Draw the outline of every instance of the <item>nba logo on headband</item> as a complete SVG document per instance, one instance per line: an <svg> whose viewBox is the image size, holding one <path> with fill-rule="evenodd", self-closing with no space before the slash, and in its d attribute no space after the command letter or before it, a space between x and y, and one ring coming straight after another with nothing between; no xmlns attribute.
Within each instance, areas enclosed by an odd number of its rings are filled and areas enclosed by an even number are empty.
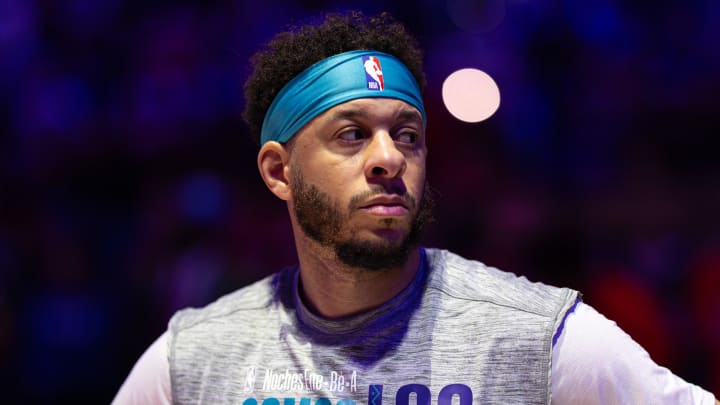
<svg viewBox="0 0 720 405"><path fill-rule="evenodd" d="M384 81L383 74L379 58L372 56L363 56L362 59L365 72L367 87L368 90L373 90L380 91L384 90Z"/></svg>

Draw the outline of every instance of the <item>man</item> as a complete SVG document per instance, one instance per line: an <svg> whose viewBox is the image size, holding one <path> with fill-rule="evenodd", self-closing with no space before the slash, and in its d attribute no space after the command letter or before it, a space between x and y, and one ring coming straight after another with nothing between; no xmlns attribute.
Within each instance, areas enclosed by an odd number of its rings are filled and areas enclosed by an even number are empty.
<svg viewBox="0 0 720 405"><path fill-rule="evenodd" d="M246 84L247 109L244 115L259 141L258 166L263 180L272 193L287 203L300 263L199 309L182 310L172 318L169 329L140 359L116 397L114 403L238 403L247 404L386 404L573 403L714 403L713 395L654 364L645 351L613 324L581 301L578 292L534 283L440 250L419 247L420 234L430 218L431 194L425 181L426 119L420 92L424 83L419 51L411 37L387 15L368 19L357 13L329 16L323 24L280 34L254 59L255 71Z"/></svg>

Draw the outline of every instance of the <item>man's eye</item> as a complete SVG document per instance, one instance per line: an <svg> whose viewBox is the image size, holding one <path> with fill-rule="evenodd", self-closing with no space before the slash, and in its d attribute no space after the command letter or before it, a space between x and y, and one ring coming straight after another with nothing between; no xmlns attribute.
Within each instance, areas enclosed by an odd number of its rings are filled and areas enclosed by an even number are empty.
<svg viewBox="0 0 720 405"><path fill-rule="evenodd" d="M358 129L349 129L339 134L338 138L345 141L356 141L360 140L364 138L363 133Z"/></svg>
<svg viewBox="0 0 720 405"><path fill-rule="evenodd" d="M399 133L396 137L396 141L403 143L412 144L416 143L418 137L417 133L409 131Z"/></svg>

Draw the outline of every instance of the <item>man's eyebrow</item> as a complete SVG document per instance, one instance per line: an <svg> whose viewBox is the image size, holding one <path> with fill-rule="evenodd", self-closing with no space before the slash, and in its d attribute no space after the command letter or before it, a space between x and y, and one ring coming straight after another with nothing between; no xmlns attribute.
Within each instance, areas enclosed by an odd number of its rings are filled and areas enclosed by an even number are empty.
<svg viewBox="0 0 720 405"><path fill-rule="evenodd" d="M368 118L369 116L368 112L362 109L345 109L343 110L339 110L334 112L332 116L332 120L354 119L357 118ZM398 113L398 120L405 121L417 121L422 122L423 120L421 114L416 110L412 109L408 109L402 111Z"/></svg>
<svg viewBox="0 0 720 405"><path fill-rule="evenodd" d="M407 109L409 110L404 110L399 113L398 116L399 120L406 121L415 121L422 122L423 120L421 115L417 110L411 109Z"/></svg>

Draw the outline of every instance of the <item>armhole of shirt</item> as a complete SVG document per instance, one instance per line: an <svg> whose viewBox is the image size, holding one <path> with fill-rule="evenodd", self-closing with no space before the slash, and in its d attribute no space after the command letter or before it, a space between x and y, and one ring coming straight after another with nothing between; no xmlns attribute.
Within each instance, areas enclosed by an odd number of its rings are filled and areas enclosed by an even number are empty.
<svg viewBox="0 0 720 405"><path fill-rule="evenodd" d="M574 312L578 304L582 302L580 297L578 297L570 308L566 312L552 339L552 347L554 348L562 333L564 329L567 319L570 314Z"/></svg>

